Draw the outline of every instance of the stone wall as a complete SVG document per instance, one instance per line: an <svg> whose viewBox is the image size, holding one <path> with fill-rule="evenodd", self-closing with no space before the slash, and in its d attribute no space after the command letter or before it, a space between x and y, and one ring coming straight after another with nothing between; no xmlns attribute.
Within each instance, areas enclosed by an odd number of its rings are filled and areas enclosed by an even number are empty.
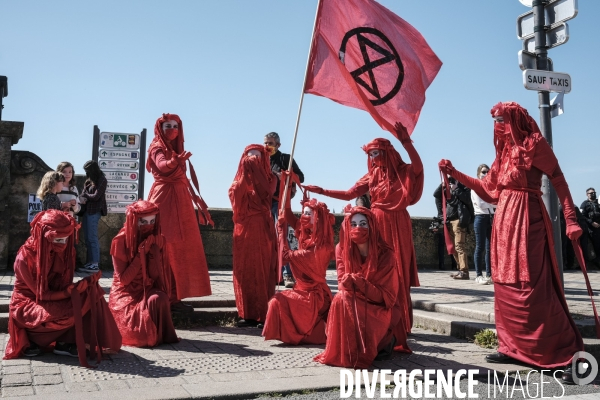
<svg viewBox="0 0 600 400"><path fill-rule="evenodd" d="M11 160L11 181L12 189L8 201L8 208L5 212L9 212L10 218L9 265L11 269L18 250L28 237L30 228L27 222L28 204L28 194L36 192L43 176L51 168L34 154L26 151L12 151ZM231 209L216 209L209 209L215 224L214 228L205 225L200 228L208 264L210 269L232 269L232 241L233 225ZM417 255L417 263L420 268L437 268L438 263L437 254L437 239L428 229L431 222L431 218L412 217L413 238ZM101 254L100 266L104 269L112 269L110 250L111 241L124 224L125 214L110 214L100 219L98 236L100 240ZM80 242L77 246L77 265L84 265L86 260L85 236L82 229L80 233ZM467 249L470 267L473 268L474 235L471 227L467 243ZM336 214L335 240L337 244L339 228L344 215ZM85 178L81 175L76 175L77 185L81 192ZM445 257L446 265L450 265L450 257ZM334 267L333 262L330 267Z"/></svg>

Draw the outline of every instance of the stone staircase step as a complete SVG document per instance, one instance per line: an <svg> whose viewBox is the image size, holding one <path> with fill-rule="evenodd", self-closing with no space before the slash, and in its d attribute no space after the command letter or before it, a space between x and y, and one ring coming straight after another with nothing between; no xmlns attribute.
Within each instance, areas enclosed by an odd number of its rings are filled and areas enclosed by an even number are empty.
<svg viewBox="0 0 600 400"><path fill-rule="evenodd" d="M440 304L433 301L419 300L412 300L413 309L418 309L420 310L437 312L460 317L464 317L485 322L494 322L494 312L492 311L478 310L473 308L469 308L467 305Z"/></svg>
<svg viewBox="0 0 600 400"><path fill-rule="evenodd" d="M460 338L471 338L478 332L485 329L495 329L495 324L476 319L447 314L439 312L426 311L418 309L413 309L413 326L432 330L445 335Z"/></svg>

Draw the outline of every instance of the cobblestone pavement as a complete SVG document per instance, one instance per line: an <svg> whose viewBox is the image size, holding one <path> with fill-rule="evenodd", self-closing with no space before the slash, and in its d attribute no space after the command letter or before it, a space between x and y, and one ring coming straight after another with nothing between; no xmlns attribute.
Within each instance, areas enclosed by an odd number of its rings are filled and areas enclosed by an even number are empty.
<svg viewBox="0 0 600 400"><path fill-rule="evenodd" d="M177 331L182 341L174 345L163 345L153 349L124 347L119 353L107 354L97 369L80 368L77 359L47 353L40 357L32 359L3 360L1 370L1 383L2 397L58 399L99 398L181 399L188 398L216 398L220 397L251 398L261 393L286 393L339 388L340 368L330 367L313 362L312 358L322 350L325 346L289 346L273 341L265 342L257 328L207 327ZM416 369L479 369L481 374L487 375L487 368L493 367L500 371L528 370L527 366L517 365L485 364L484 356L492 352L463 340L420 329L414 329L413 335L409 337L409 343L414 352L411 356L397 353L391 361L374 363L373 368L410 371ZM413 289L413 299L456 305L493 312L493 286L478 285L472 281L457 281L450 279L445 271L422 271L420 275L421 287ZM565 275L566 294L571 308L582 315L591 315L591 309L582 274L568 271ZM203 299L218 302L234 299L230 271L212 271L211 276L213 295ZM0 280L0 300L8 301L13 277L7 272ZM590 275L593 287L600 287L600 275L594 270ZM110 286L111 273L105 273L101 283L107 290ZM335 286L335 271L329 271L330 285ZM591 385L585 390L600 393L599 386ZM0 333L1 339L4 344L8 336Z"/></svg>

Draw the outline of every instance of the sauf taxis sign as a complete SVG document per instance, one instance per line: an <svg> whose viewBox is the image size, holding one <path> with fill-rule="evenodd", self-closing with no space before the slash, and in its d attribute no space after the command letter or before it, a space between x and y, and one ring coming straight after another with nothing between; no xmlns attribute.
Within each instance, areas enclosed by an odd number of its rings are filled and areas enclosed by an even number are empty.
<svg viewBox="0 0 600 400"><path fill-rule="evenodd" d="M523 83L526 89L531 90L569 93L572 87L570 74L539 70L527 69L523 73Z"/></svg>

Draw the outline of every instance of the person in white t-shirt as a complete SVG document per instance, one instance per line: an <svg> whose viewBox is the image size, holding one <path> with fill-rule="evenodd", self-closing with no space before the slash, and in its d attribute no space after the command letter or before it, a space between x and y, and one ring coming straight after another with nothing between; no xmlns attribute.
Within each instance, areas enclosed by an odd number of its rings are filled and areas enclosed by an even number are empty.
<svg viewBox="0 0 600 400"><path fill-rule="evenodd" d="M57 195L61 202L62 209L67 211L71 216L77 219L76 215L80 210L79 193L75 183L75 173L73 165L69 162L64 161L57 166L56 171L61 173L64 175L65 179L64 185L62 191L58 192Z"/></svg>
<svg viewBox="0 0 600 400"><path fill-rule="evenodd" d="M476 274L475 282L486 285L492 283L490 256L490 244L493 218L496 206L486 202L481 199L474 190L471 190L471 198L474 208L475 215L474 224L474 229L476 241L474 259ZM490 170L489 166L485 164L481 164L477 170L477 177L482 180ZM483 263L485 260L485 267L486 277L483 276Z"/></svg>

